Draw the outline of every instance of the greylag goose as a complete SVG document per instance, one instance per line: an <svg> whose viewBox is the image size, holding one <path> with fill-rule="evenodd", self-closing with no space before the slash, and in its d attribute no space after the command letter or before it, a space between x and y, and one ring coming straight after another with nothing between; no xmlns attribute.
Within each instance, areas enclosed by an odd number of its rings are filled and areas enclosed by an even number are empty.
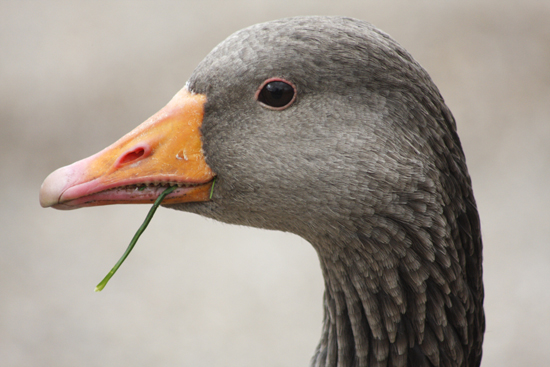
<svg viewBox="0 0 550 367"><path fill-rule="evenodd" d="M165 107L123 138L99 153L53 172L45 179L40 192L41 206L64 209L121 203L152 203L167 186L179 186L163 202L163 206L198 214L224 222L290 232L305 238L317 251L325 282L323 330L310 365L317 367L380 366L479 366L484 329L482 266L482 244L479 219L471 183L454 118L427 72L395 40L366 22L342 17L295 17L251 26L234 34L213 49L195 69L186 85Z"/></svg>

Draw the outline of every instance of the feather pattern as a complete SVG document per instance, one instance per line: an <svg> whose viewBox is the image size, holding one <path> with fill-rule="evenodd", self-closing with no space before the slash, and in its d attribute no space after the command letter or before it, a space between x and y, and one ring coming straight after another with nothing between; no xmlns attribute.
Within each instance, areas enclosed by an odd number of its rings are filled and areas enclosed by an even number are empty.
<svg viewBox="0 0 550 367"><path fill-rule="evenodd" d="M208 96L202 130L206 160L217 174L216 188L210 202L179 205L177 209L191 211L226 222L292 232L308 240L318 253L326 285L322 335L311 364L315 367L415 366L471 367L480 365L484 327L481 241L480 224L471 183L453 116L426 71L400 46L387 35L366 22L340 17L299 17L256 25L238 32L216 47L195 70L188 84L190 91ZM270 77L284 78L297 86L296 103L281 112L264 109L252 97L260 84Z"/></svg>

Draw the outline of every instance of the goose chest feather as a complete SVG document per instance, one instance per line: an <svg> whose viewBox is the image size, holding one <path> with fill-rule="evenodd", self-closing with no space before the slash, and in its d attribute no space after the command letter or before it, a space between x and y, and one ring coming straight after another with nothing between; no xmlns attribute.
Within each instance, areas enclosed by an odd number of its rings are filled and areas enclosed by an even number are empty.
<svg viewBox="0 0 550 367"><path fill-rule="evenodd" d="M480 224L470 179L453 116L427 72L394 40L368 23L344 17L296 17L255 25L231 35L200 62L185 86L167 106L128 135L96 155L55 171L45 181L39 194L42 205L63 209L118 203L151 202L168 184L181 186L163 202L165 206L206 216L223 222L291 232L305 238L317 251L325 281L323 333L310 365L317 367L388 366L479 366L484 328L481 240Z"/></svg>

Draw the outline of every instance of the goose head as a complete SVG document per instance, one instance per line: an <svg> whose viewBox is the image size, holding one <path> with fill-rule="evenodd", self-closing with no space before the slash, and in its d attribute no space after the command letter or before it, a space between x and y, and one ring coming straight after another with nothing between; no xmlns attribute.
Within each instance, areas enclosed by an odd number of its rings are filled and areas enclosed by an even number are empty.
<svg viewBox="0 0 550 367"><path fill-rule="evenodd" d="M484 327L480 224L470 180L453 116L427 72L395 40L366 22L342 17L297 17L255 25L235 33L220 44L197 66L184 88L162 110L117 142L96 155L55 171L44 182L39 196L42 206L63 209L120 203L143 203L152 202L169 185L181 186L163 201L163 206L199 214L224 222L291 232L308 240L318 253L326 287L324 299L325 315L322 336L312 361L312 366L477 366L480 362Z"/></svg>

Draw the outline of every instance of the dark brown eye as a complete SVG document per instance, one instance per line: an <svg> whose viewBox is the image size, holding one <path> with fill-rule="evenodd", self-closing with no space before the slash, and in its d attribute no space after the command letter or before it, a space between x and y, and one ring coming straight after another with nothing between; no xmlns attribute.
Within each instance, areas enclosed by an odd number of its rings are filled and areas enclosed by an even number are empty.
<svg viewBox="0 0 550 367"><path fill-rule="evenodd" d="M296 92L295 87L290 83L281 79L273 78L265 81L260 87L256 95L257 100L269 108L277 110L281 110L289 106L294 101Z"/></svg>

